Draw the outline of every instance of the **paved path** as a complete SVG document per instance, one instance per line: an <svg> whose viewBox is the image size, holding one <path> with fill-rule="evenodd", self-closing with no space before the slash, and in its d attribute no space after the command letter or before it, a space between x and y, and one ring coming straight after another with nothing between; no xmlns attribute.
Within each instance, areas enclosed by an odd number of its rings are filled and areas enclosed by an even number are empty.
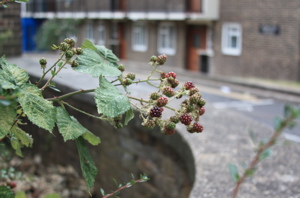
<svg viewBox="0 0 300 198"><path fill-rule="evenodd" d="M239 164L241 169L243 163L248 164L253 155L254 146L250 139L248 134L249 130L253 130L259 138L269 138L273 130L269 127L245 116L237 112L222 108L222 104L214 104L220 107L214 108L208 101L207 110L201 121L205 128L203 134L190 134L186 132L183 125L178 126L178 131L189 144L191 148L195 160L196 174L194 186L189 198L203 198L201 197L217 198L230 197L231 192L234 184L231 180L227 170L227 164L232 163ZM240 197L247 198L300 198L300 145L296 143L286 141L285 139L280 139L277 146L273 150L273 156L260 164L256 175L250 179L243 185L240 193ZM94 88L97 84L97 79L92 79L87 75L75 73L69 69L64 71L59 75L64 78L56 78L57 83L62 83L75 89L83 89ZM39 57L44 56L51 62L55 56L47 54L40 55L32 54L28 54L18 58L13 58L9 61L17 64L22 67L26 68L31 75L40 75L40 70L38 64ZM193 79L196 84L200 86L200 90L205 88L209 91L213 92L217 91L215 88L224 83L218 84L221 82L211 80L207 78L201 79L198 75L181 70L182 74L179 76L179 80ZM132 64L127 71L139 71L138 78L143 78L147 72L147 64L141 65ZM250 100L256 100L252 94L248 95L240 94L240 92L234 92L236 98L246 97ZM134 87L132 84L132 89L137 91L146 89ZM165 67L166 71L170 71L170 67ZM293 101L296 96L289 96ZM125 66L130 64L127 60ZM180 69L177 70L178 75ZM283 93L275 93L280 95ZM255 89L250 87L248 89ZM237 104L230 104L237 106Z"/></svg>

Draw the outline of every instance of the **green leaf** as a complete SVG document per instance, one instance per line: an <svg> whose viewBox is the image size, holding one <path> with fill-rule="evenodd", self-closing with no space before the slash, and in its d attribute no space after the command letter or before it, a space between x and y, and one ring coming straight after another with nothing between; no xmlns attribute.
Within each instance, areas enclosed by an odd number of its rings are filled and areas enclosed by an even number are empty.
<svg viewBox="0 0 300 198"><path fill-rule="evenodd" d="M255 168L251 169L245 171L245 175L248 177L253 176L255 174L256 170Z"/></svg>
<svg viewBox="0 0 300 198"><path fill-rule="evenodd" d="M240 178L237 166L234 164L229 163L228 166L229 171L230 175L232 178L234 182L238 182Z"/></svg>
<svg viewBox="0 0 300 198"><path fill-rule="evenodd" d="M134 117L134 112L132 108L130 108L126 113L125 120L124 124L127 125L131 119L132 120Z"/></svg>
<svg viewBox="0 0 300 198"><path fill-rule="evenodd" d="M44 197L45 198L60 198L60 195L55 193L51 194L49 194Z"/></svg>
<svg viewBox="0 0 300 198"><path fill-rule="evenodd" d="M44 99L41 92L36 86L29 84L27 84L20 89L20 92L19 101L22 107L24 112L27 116L30 121L36 125L47 130L51 133L55 124L56 118L56 113L55 108L51 102Z"/></svg>
<svg viewBox="0 0 300 198"><path fill-rule="evenodd" d="M100 143L100 138L96 136L80 124L74 117L70 117L69 113L63 108L62 107L58 107L56 113L57 111L57 124L59 131L62 135L64 139L64 141L70 140L74 140L81 136L93 145L96 145Z"/></svg>
<svg viewBox="0 0 300 198"><path fill-rule="evenodd" d="M17 3L28 2L28 0L17 0L19 1L14 1Z"/></svg>
<svg viewBox="0 0 300 198"><path fill-rule="evenodd" d="M13 138L10 138L11 145L12 147L15 151L18 156L23 157L21 149L22 148L22 144L20 142L17 138L11 137Z"/></svg>
<svg viewBox="0 0 300 198"><path fill-rule="evenodd" d="M25 132L23 130L16 126L14 126L11 131L12 131L12 134L11 135L16 138L21 142L21 144L27 147L31 147L33 143L33 139L32 136Z"/></svg>
<svg viewBox="0 0 300 198"><path fill-rule="evenodd" d="M105 196L105 191L101 188L100 187L100 191L103 196Z"/></svg>
<svg viewBox="0 0 300 198"><path fill-rule="evenodd" d="M274 128L276 131L280 129L281 128L283 124L283 120L279 117L275 117L274 122Z"/></svg>
<svg viewBox="0 0 300 198"><path fill-rule="evenodd" d="M76 71L89 74L93 76L94 77L99 77L100 75L107 76L117 76L121 75L121 71L116 67L115 68L114 64L106 60L102 57L101 58L100 54L95 51L91 49L85 48L87 49L84 49L82 54L77 57L76 59L80 66L72 68Z"/></svg>
<svg viewBox="0 0 300 198"><path fill-rule="evenodd" d="M260 154L259 159L259 160L263 160L271 156L272 152L272 150L271 149L267 149L265 150Z"/></svg>
<svg viewBox="0 0 300 198"><path fill-rule="evenodd" d="M17 191L19 192L16 192L15 198L26 198L26 193L22 191Z"/></svg>
<svg viewBox="0 0 300 198"><path fill-rule="evenodd" d="M96 89L95 94L95 99L98 111L98 113L101 113L108 117L112 118L122 114L128 111L131 107L130 103L128 98L124 95L114 86L106 79L102 76L100 76L100 87Z"/></svg>
<svg viewBox="0 0 300 198"><path fill-rule="evenodd" d="M95 51L96 53L98 51L94 44L89 40L87 39L85 39L81 47L83 49L90 49Z"/></svg>
<svg viewBox="0 0 300 198"><path fill-rule="evenodd" d="M15 65L8 62L7 61L4 56L0 58L0 66L1 64L0 71L0 84L2 88L7 89L15 89L19 87L27 82L29 78L28 73L27 74L26 70L22 69Z"/></svg>
<svg viewBox="0 0 300 198"><path fill-rule="evenodd" d="M88 190L92 189L90 188L94 185L96 174L97 176L98 171L92 158L82 137L79 137L76 141L77 146L80 160L80 164L83 176L84 176Z"/></svg>
<svg viewBox="0 0 300 198"><path fill-rule="evenodd" d="M0 139L4 138L9 132L10 134L10 129L12 126L16 117L16 106L13 104L9 105L11 106L1 106L0 104Z"/></svg>
<svg viewBox="0 0 300 198"><path fill-rule="evenodd" d="M112 50L107 49L105 46L101 46L97 45L95 46L102 57L107 60L113 63L120 61L116 55L112 52Z"/></svg>
<svg viewBox="0 0 300 198"><path fill-rule="evenodd" d="M14 194L13 193L10 188L9 188L5 186L0 185L0 197L3 198L15 198Z"/></svg>

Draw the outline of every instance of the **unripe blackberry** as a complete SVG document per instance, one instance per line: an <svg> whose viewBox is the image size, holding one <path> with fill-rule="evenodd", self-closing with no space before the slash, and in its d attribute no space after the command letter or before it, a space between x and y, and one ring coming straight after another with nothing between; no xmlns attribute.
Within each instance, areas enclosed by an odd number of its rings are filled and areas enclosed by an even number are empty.
<svg viewBox="0 0 300 198"><path fill-rule="evenodd" d="M189 95L191 96L195 94L195 93L199 93L199 91L197 87L193 87L195 88L191 88L189 91Z"/></svg>
<svg viewBox="0 0 300 198"><path fill-rule="evenodd" d="M127 86L132 84L133 82L131 79L127 78L125 78L122 82L123 85Z"/></svg>
<svg viewBox="0 0 300 198"><path fill-rule="evenodd" d="M169 84L170 82L171 86L174 82L175 80L176 79L171 76L166 75L166 77Z"/></svg>
<svg viewBox="0 0 300 198"><path fill-rule="evenodd" d="M74 40L70 38L66 38L65 40L64 38L64 42L65 42L71 46L69 47L74 47L75 45L75 41Z"/></svg>
<svg viewBox="0 0 300 198"><path fill-rule="evenodd" d="M164 87L163 91L161 92L168 97L171 97L175 95L175 94L174 90L170 87Z"/></svg>
<svg viewBox="0 0 300 198"><path fill-rule="evenodd" d="M153 120L149 120L145 121L142 125L146 127L146 128L150 130L154 128L156 126L156 122Z"/></svg>
<svg viewBox="0 0 300 198"><path fill-rule="evenodd" d="M201 96L199 94L195 94L191 96L190 96L189 100L191 104L198 104L196 103L200 102Z"/></svg>
<svg viewBox="0 0 300 198"><path fill-rule="evenodd" d="M67 59L68 59L72 58L74 54L72 50L68 50L68 52L67 50L65 55Z"/></svg>
<svg viewBox="0 0 300 198"><path fill-rule="evenodd" d="M150 58L150 62L151 61L155 62L157 60L157 56L153 56Z"/></svg>
<svg viewBox="0 0 300 198"><path fill-rule="evenodd" d="M192 121L192 117L188 114L187 113L182 115L181 115L179 119L180 119L181 123L185 125L190 125Z"/></svg>
<svg viewBox="0 0 300 198"><path fill-rule="evenodd" d="M203 131L204 127L200 124L196 122L193 124L192 131L194 132L201 133Z"/></svg>
<svg viewBox="0 0 300 198"><path fill-rule="evenodd" d="M64 42L60 43L59 49L63 51L65 51L69 49L70 45Z"/></svg>
<svg viewBox="0 0 300 198"><path fill-rule="evenodd" d="M167 123L164 128L164 134L167 135L173 135L175 132L176 124L172 122L168 123Z"/></svg>
<svg viewBox="0 0 300 198"><path fill-rule="evenodd" d="M157 65L162 65L166 62L167 58L168 57L164 54L159 56L158 55L156 62Z"/></svg>
<svg viewBox="0 0 300 198"><path fill-rule="evenodd" d="M204 114L206 109L204 108L206 107L202 106L199 111L199 114L200 116Z"/></svg>
<svg viewBox="0 0 300 198"><path fill-rule="evenodd" d="M129 73L125 76L128 78L132 80L132 81L135 80L136 75L133 73Z"/></svg>
<svg viewBox="0 0 300 198"><path fill-rule="evenodd" d="M175 123L176 124L180 122L178 121L180 121L178 116L171 116L170 119L170 121Z"/></svg>
<svg viewBox="0 0 300 198"><path fill-rule="evenodd" d="M167 105L168 101L168 98L164 97L159 97L156 104L158 105L156 106L162 107L166 105Z"/></svg>
<svg viewBox="0 0 300 198"><path fill-rule="evenodd" d="M195 110L195 105L191 104L187 106L187 112L191 112Z"/></svg>
<svg viewBox="0 0 300 198"><path fill-rule="evenodd" d="M83 49L79 47L76 48L76 53L77 55L81 55L83 53Z"/></svg>
<svg viewBox="0 0 300 198"><path fill-rule="evenodd" d="M156 92L153 93L151 93L150 98L153 100L157 100L160 96L161 95Z"/></svg>
<svg viewBox="0 0 300 198"><path fill-rule="evenodd" d="M41 58L39 61L39 62L41 66L41 68L45 69L44 68L46 67L47 61L45 58Z"/></svg>
<svg viewBox="0 0 300 198"><path fill-rule="evenodd" d="M200 107L202 107L206 104L206 100L205 100L202 98L201 98L198 104L199 104Z"/></svg>
<svg viewBox="0 0 300 198"><path fill-rule="evenodd" d="M177 75L177 74L173 72L170 72L166 74L167 79L169 77L173 77L171 78L176 79Z"/></svg>
<svg viewBox="0 0 300 198"><path fill-rule="evenodd" d="M186 89L187 90L188 90L195 87L194 83L190 81L189 81L185 83L184 86Z"/></svg>
<svg viewBox="0 0 300 198"><path fill-rule="evenodd" d="M115 126L118 130L119 129L124 127L122 123L118 122L115 124Z"/></svg>
<svg viewBox="0 0 300 198"><path fill-rule="evenodd" d="M175 80L171 83L170 83L172 88L175 88L180 84L178 80L177 79L173 79Z"/></svg>
<svg viewBox="0 0 300 198"><path fill-rule="evenodd" d="M166 77L166 73L164 72L162 72L160 73L161 79L165 79Z"/></svg>
<svg viewBox="0 0 300 198"><path fill-rule="evenodd" d="M153 117L160 117L162 114L162 109L160 107L157 106L153 107L150 111L150 116Z"/></svg>
<svg viewBox="0 0 300 198"><path fill-rule="evenodd" d="M125 68L123 64L120 64L118 67L118 69L122 72L126 71L125 70Z"/></svg>
<svg viewBox="0 0 300 198"><path fill-rule="evenodd" d="M79 63L75 60L73 60L71 64L71 67L78 67L79 65Z"/></svg>

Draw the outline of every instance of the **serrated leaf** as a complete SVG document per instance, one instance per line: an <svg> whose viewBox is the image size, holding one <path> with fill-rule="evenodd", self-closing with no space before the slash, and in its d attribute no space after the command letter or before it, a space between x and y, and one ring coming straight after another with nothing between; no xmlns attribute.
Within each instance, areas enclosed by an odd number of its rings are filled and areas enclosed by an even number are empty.
<svg viewBox="0 0 300 198"><path fill-rule="evenodd" d="M267 149L265 150L260 154L259 159L259 160L263 160L271 156L272 152L272 150L271 149Z"/></svg>
<svg viewBox="0 0 300 198"><path fill-rule="evenodd" d="M28 81L29 77L28 72L27 74L26 70L22 69L15 65L8 62L7 61L4 56L0 58L0 66L1 64L0 71L0 84L2 88L7 89L15 89L26 83Z"/></svg>
<svg viewBox="0 0 300 198"><path fill-rule="evenodd" d="M90 49L95 51L96 53L98 51L94 44L89 40L87 39L86 38L82 44L81 48L84 49Z"/></svg>
<svg viewBox="0 0 300 198"><path fill-rule="evenodd" d="M100 76L100 87L96 89L95 94L95 99L98 111L98 113L101 113L108 117L112 118L122 114L128 111L131 107L130 103L128 98L124 95L114 86L106 79L102 76Z"/></svg>
<svg viewBox="0 0 300 198"><path fill-rule="evenodd" d="M10 188L9 188L5 186L0 185L0 197L3 198L15 198L14 194L13 193Z"/></svg>
<svg viewBox="0 0 300 198"><path fill-rule="evenodd" d="M127 125L129 122L130 121L134 118L134 112L132 108L130 108L126 113L124 124Z"/></svg>
<svg viewBox="0 0 300 198"><path fill-rule="evenodd" d="M12 126L16 117L16 106L13 104L12 104L8 106L1 106L0 104L0 139L4 138L9 132L10 134L10 129Z"/></svg>
<svg viewBox="0 0 300 198"><path fill-rule="evenodd" d="M41 92L36 86L29 84L27 84L20 89L20 92L19 101L22 107L24 112L27 116L30 121L36 125L51 132L55 124L56 118L56 112L52 102L45 100L42 96Z"/></svg>
<svg viewBox="0 0 300 198"><path fill-rule="evenodd" d="M57 116L57 124L59 131L62 135L64 139L64 141L70 140L74 140L81 136L93 145L96 145L100 143L100 138L96 136L87 129L80 124L76 119L76 118L70 116L68 112L63 108L62 107L58 107L56 111L57 113L56 118Z"/></svg>
<svg viewBox="0 0 300 198"><path fill-rule="evenodd" d="M25 132L23 130L16 126L14 126L11 130L12 136L18 139L21 143L23 145L27 147L31 147L33 143L33 139L32 136Z"/></svg>
<svg viewBox="0 0 300 198"><path fill-rule="evenodd" d="M237 166L234 164L229 163L228 166L229 171L230 175L234 182L238 182L240 178Z"/></svg>
<svg viewBox="0 0 300 198"><path fill-rule="evenodd" d="M11 145L12 147L15 151L18 156L23 157L21 149L22 148L22 144L20 142L17 138L10 138Z"/></svg>
<svg viewBox="0 0 300 198"><path fill-rule="evenodd" d="M83 49L83 53L76 58L76 59L80 66L72 68L76 71L89 74L93 76L94 77L99 77L100 75L107 76L117 76L121 75L121 71L111 63L103 58L104 57L101 57L99 53L91 49L85 48L87 49Z"/></svg>
<svg viewBox="0 0 300 198"><path fill-rule="evenodd" d="M107 49L105 46L101 46L97 45L95 46L98 51L103 58L113 63L118 62L119 60L117 56L112 52L112 50Z"/></svg>
<svg viewBox="0 0 300 198"><path fill-rule="evenodd" d="M82 137L79 137L76 141L77 146L80 160L80 164L83 176L84 176L88 190L92 189L90 188L94 185L96 174L97 176L98 171L92 158Z"/></svg>

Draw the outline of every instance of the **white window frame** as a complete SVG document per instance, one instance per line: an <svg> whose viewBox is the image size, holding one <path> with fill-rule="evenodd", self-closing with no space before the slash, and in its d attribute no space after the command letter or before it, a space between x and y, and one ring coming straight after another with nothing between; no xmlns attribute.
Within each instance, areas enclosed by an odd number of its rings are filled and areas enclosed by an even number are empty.
<svg viewBox="0 0 300 198"><path fill-rule="evenodd" d="M94 42L94 33L93 22L94 21L91 20L87 21L86 28L86 38L90 40L92 42Z"/></svg>
<svg viewBox="0 0 300 198"><path fill-rule="evenodd" d="M132 26L132 49L135 51L140 51L144 52L147 51L148 47L148 28L146 23L144 22L138 21L140 22L134 22Z"/></svg>
<svg viewBox="0 0 300 198"><path fill-rule="evenodd" d="M159 24L158 35L158 45L157 43L158 49L158 53L162 54L171 55L175 55L176 53L176 27L174 23L167 22L163 22Z"/></svg>
<svg viewBox="0 0 300 198"><path fill-rule="evenodd" d="M105 24L104 22L100 22L98 26L98 37L97 44L100 45L105 45L106 35L106 31L105 33L106 29Z"/></svg>
<svg viewBox="0 0 300 198"><path fill-rule="evenodd" d="M222 53L227 55L240 56L242 52L242 28L240 24L236 23L224 23L222 27ZM233 40L235 37L235 44L233 44Z"/></svg>

